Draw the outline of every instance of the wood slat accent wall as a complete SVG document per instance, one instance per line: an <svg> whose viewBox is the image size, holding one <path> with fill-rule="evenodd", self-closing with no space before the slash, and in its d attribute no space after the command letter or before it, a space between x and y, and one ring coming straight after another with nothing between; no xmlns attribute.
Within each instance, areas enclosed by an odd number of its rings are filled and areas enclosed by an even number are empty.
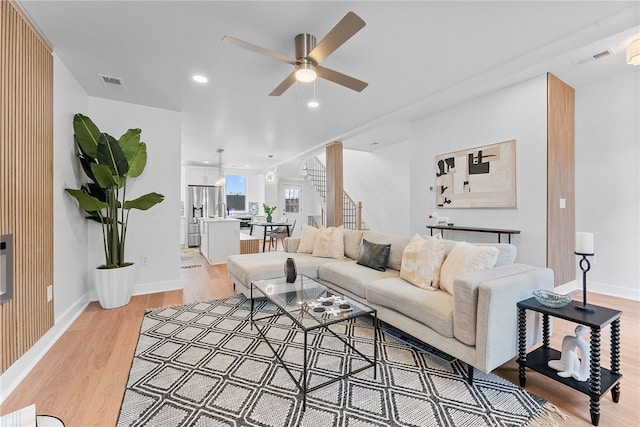
<svg viewBox="0 0 640 427"><path fill-rule="evenodd" d="M554 270L555 286L575 280L575 257L574 253L575 237L575 98L575 90L555 76L549 73L547 81L547 139L547 172L547 266ZM565 208L560 208L560 199L565 199Z"/></svg>
<svg viewBox="0 0 640 427"><path fill-rule="evenodd" d="M47 286L53 285L53 63L50 49L11 1L0 0L0 222L0 234L14 234L14 294L12 300L0 305L0 373L4 371L21 356L52 327L54 322L53 301L47 303Z"/></svg>
<svg viewBox="0 0 640 427"><path fill-rule="evenodd" d="M327 227L343 225L343 196L344 192L343 187L343 147L342 142L334 141L326 145L326 169L327 183L326 185Z"/></svg>

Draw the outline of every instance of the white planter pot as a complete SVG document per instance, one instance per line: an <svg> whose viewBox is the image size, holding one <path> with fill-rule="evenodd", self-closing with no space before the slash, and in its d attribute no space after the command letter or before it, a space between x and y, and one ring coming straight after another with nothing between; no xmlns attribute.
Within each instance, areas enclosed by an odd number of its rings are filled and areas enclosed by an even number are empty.
<svg viewBox="0 0 640 427"><path fill-rule="evenodd" d="M135 269L135 265L132 265L124 267L111 269L96 269L94 276L95 287L101 307L104 309L110 309L120 307L128 304L132 294Z"/></svg>

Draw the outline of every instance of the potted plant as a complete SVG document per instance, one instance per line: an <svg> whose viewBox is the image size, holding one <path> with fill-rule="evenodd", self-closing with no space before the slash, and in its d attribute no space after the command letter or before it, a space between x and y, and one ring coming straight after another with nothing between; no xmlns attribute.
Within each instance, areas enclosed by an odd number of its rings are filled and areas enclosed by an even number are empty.
<svg viewBox="0 0 640 427"><path fill-rule="evenodd" d="M147 161L146 143L140 141L141 129L129 129L117 140L108 134L100 131L90 118L78 113L73 118L74 137L78 151L77 155L83 170L91 181L77 189L65 190L78 201L79 207L87 213L87 218L101 224L105 262L95 270L94 281L100 304L104 308L115 308L128 304L133 288L133 263L125 261L125 248L129 215L131 209L146 210L163 201L164 196L155 192L149 193L132 200L126 200L127 179L141 176Z"/></svg>
<svg viewBox="0 0 640 427"><path fill-rule="evenodd" d="M265 212L266 216L266 222L272 222L272 214L276 209L278 207L274 206L269 206L268 204L264 203L263 204L263 208Z"/></svg>

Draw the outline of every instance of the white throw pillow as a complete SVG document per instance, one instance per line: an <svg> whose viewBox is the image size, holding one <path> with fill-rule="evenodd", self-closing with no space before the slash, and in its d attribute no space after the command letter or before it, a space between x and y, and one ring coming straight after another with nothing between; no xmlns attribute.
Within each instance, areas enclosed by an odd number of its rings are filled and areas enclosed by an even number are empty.
<svg viewBox="0 0 640 427"><path fill-rule="evenodd" d="M314 250L316 238L319 229L308 225L303 223L302 227L301 236L297 251L299 253L306 253L311 254Z"/></svg>
<svg viewBox="0 0 640 427"><path fill-rule="evenodd" d="M344 239L343 226L338 227L320 228L316 235L315 244L312 256L340 259L344 258Z"/></svg>
<svg viewBox="0 0 640 427"><path fill-rule="evenodd" d="M438 289L439 283L440 272L445 253L445 249L441 234L439 233L434 236L426 239L418 234L414 236L406 247L403 252L401 266L400 277L410 283L420 288L434 291Z"/></svg>
<svg viewBox="0 0 640 427"><path fill-rule="evenodd" d="M344 251L346 256L354 260L358 258L358 254L362 243L363 235L363 231L357 230L344 229Z"/></svg>
<svg viewBox="0 0 640 427"><path fill-rule="evenodd" d="M453 284L455 279L459 276L465 273L493 267L496 262L499 250L495 247L483 246L478 246L465 242L458 242L445 259L441 269L440 278L440 288L453 295Z"/></svg>

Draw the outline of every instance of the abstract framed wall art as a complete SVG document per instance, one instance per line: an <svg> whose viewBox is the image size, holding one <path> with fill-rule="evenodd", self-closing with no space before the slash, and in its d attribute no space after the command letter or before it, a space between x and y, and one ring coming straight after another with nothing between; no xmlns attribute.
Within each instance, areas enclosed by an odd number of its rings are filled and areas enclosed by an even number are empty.
<svg viewBox="0 0 640 427"><path fill-rule="evenodd" d="M438 208L517 208L516 189L516 140L511 140L494 144L443 154L436 156L436 204Z"/></svg>

